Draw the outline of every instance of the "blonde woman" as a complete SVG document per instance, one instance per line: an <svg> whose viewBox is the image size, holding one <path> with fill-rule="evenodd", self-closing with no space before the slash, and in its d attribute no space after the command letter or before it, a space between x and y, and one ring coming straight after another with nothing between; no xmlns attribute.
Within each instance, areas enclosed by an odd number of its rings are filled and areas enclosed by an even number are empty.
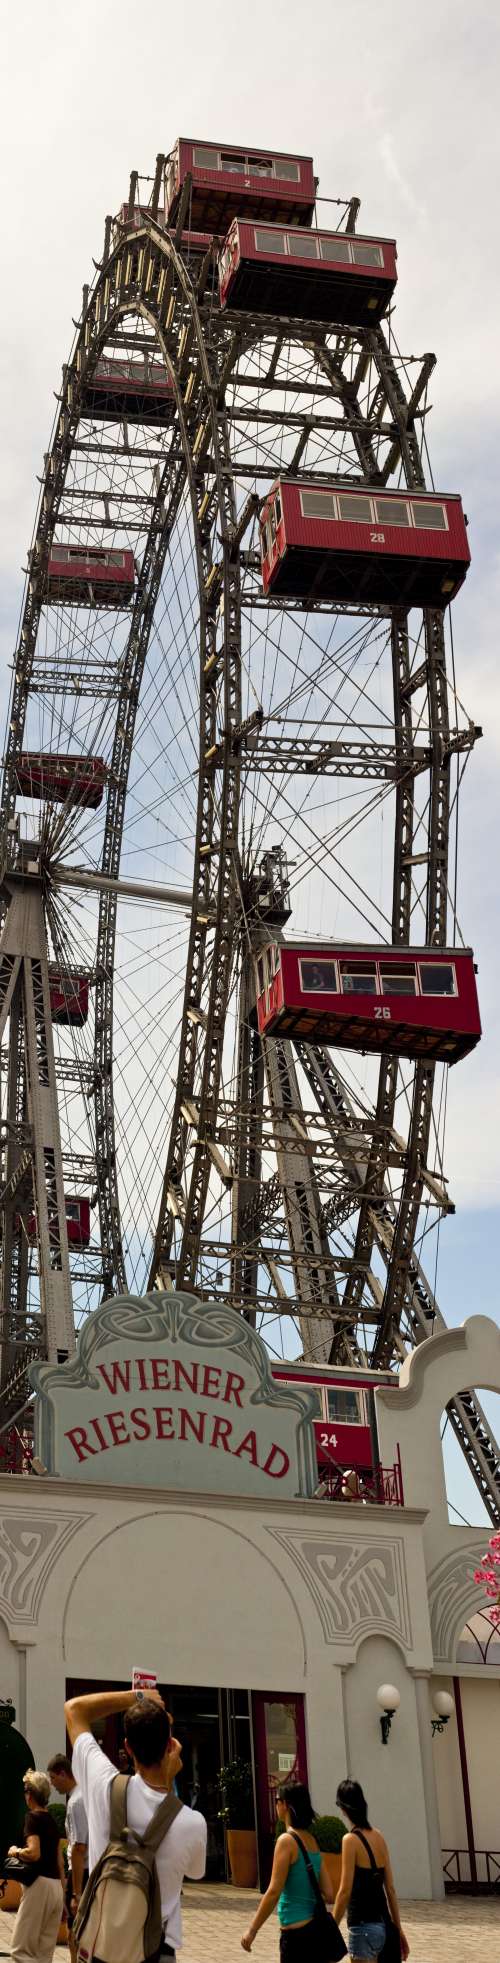
<svg viewBox="0 0 500 1963"><path fill-rule="evenodd" d="M44 1772L30 1770L23 1778L27 1808L23 1847L11 1846L8 1854L33 1867L35 1879L22 1889L22 1898L13 1929L11 1956L15 1963L52 1963L62 1913L65 1875L58 1827L48 1808L52 1783Z"/></svg>

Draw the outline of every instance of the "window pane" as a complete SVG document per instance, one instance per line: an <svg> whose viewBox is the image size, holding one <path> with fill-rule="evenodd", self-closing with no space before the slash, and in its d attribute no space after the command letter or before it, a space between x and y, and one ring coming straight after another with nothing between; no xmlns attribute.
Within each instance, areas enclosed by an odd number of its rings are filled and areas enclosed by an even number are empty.
<svg viewBox="0 0 500 1963"><path fill-rule="evenodd" d="M393 498L376 498L376 510L377 520L387 525L406 527L410 526L410 515L409 506L406 500Z"/></svg>
<svg viewBox="0 0 500 1963"><path fill-rule="evenodd" d="M341 518L349 522L372 523L371 499L363 495L340 494L338 498L339 513Z"/></svg>
<svg viewBox="0 0 500 1963"><path fill-rule="evenodd" d="M231 155L227 153L221 153L221 167L223 171L245 175L246 169L246 162L244 156Z"/></svg>
<svg viewBox="0 0 500 1963"><path fill-rule="evenodd" d="M268 177L273 175L273 164L271 159L255 158L250 158L248 166L249 174Z"/></svg>
<svg viewBox="0 0 500 1963"><path fill-rule="evenodd" d="M334 960L319 961L307 960L300 961L301 986L305 992L338 992L337 964Z"/></svg>
<svg viewBox="0 0 500 1963"><path fill-rule="evenodd" d="M360 1409L359 1395L355 1389L335 1386L327 1389L328 1416L330 1420L350 1424L360 1424L362 1420Z"/></svg>
<svg viewBox="0 0 500 1963"><path fill-rule="evenodd" d="M219 170L219 154L215 150L201 147L194 148L193 157L194 164L203 169L215 170Z"/></svg>
<svg viewBox="0 0 500 1963"><path fill-rule="evenodd" d="M443 506L435 502L420 500L413 500L412 505L413 518L416 526L420 528L448 530L445 510Z"/></svg>
<svg viewBox="0 0 500 1963"><path fill-rule="evenodd" d="M380 976L382 993L386 995L416 995L416 978L415 971L405 970L397 970L392 966L387 969L380 968Z"/></svg>
<svg viewBox="0 0 500 1963"><path fill-rule="evenodd" d="M297 1762L298 1748L294 1702L281 1702L277 1699L264 1702L264 1715L268 1783L275 1785L293 1772Z"/></svg>
<svg viewBox="0 0 500 1963"><path fill-rule="evenodd" d="M351 264L351 253L349 241L345 238L335 236L331 238L322 237L321 242L321 255L324 260L329 261L336 262L340 264L347 263Z"/></svg>
<svg viewBox="0 0 500 1963"><path fill-rule="evenodd" d="M317 235L313 233L308 234L302 233L297 233L296 237L293 233L289 240L289 250L300 257L315 258L319 257Z"/></svg>
<svg viewBox="0 0 500 1963"><path fill-rule="evenodd" d="M455 982L455 972L452 964L444 964L423 963L419 965L420 982L423 995L446 996L451 996L456 993Z"/></svg>
<svg viewBox="0 0 500 1963"><path fill-rule="evenodd" d="M295 1379L287 1380L287 1387L293 1389L297 1388L301 1389L304 1388L310 1393L314 1400L315 1408L314 1416L321 1418L323 1415L323 1406L322 1393L321 1389L312 1384L306 1384L302 1385L299 1380Z"/></svg>
<svg viewBox="0 0 500 1963"><path fill-rule="evenodd" d="M301 495L301 506L303 515L310 518L331 519L335 516L335 505L333 494L328 492L304 491Z"/></svg>
<svg viewBox="0 0 500 1963"><path fill-rule="evenodd" d="M281 499L278 493L276 495L274 505L274 509L277 527L281 523L282 517L282 512Z"/></svg>
<svg viewBox="0 0 500 1963"><path fill-rule="evenodd" d="M356 264L378 267L383 263L383 256L379 246L359 241L353 241L353 257Z"/></svg>
<svg viewBox="0 0 500 1963"><path fill-rule="evenodd" d="M286 239L285 234L276 229L276 231L256 229L254 235L256 249L265 253L284 254L286 250Z"/></svg>
<svg viewBox="0 0 500 1963"><path fill-rule="evenodd" d="M298 163L291 160L283 159L275 159L274 167L276 176L283 180L299 182L300 173Z"/></svg>
<svg viewBox="0 0 500 1963"><path fill-rule="evenodd" d="M263 994L265 985L263 961L260 957L257 963L258 985L258 990L259 996Z"/></svg>
<svg viewBox="0 0 500 1963"><path fill-rule="evenodd" d="M377 984L375 964L362 968L353 963L345 967L341 962L341 985L343 993L364 994L376 995L377 991Z"/></svg>

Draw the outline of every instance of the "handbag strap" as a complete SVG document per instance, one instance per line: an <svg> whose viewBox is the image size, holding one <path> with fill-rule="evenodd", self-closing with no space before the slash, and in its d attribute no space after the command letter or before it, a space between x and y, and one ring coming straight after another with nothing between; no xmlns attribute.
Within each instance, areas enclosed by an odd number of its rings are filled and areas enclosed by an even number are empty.
<svg viewBox="0 0 500 1963"><path fill-rule="evenodd" d="M372 1850L365 1836L360 1829L352 1828L351 1830L361 1841L369 1857L371 1869L380 1875L380 1871Z"/></svg>
<svg viewBox="0 0 500 1963"><path fill-rule="evenodd" d="M299 1849L305 1862L311 1886L319 1904L326 1910L324 1898L316 1876L315 1871L308 1853L299 1836L290 1829L291 1835Z"/></svg>

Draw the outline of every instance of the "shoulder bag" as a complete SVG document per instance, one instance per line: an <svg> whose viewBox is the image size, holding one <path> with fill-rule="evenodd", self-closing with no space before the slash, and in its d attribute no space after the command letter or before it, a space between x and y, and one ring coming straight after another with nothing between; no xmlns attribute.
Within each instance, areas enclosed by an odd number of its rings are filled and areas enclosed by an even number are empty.
<svg viewBox="0 0 500 1963"><path fill-rule="evenodd" d="M383 1882L381 1882L381 1919L384 1924L386 1932L384 1947L379 1954L378 1963L401 1963L401 1942L399 1929L393 1921L389 1911ZM372 1849L360 1829L351 1829L359 1837L369 1856L371 1868L377 1872L377 1864Z"/></svg>
<svg viewBox="0 0 500 1963"><path fill-rule="evenodd" d="M3 1863L3 1875L6 1880L14 1880L25 1887L30 1887L38 1877L40 1872L39 1863L25 1860L20 1856L6 1856Z"/></svg>
<svg viewBox="0 0 500 1963"><path fill-rule="evenodd" d="M312 1863L306 1850L298 1835L292 1834L294 1839L304 1860L316 1903L312 1918L314 1939L311 1954L311 1963L339 1963L342 1958L347 1955L347 1948L337 1923L328 1909L323 1897Z"/></svg>

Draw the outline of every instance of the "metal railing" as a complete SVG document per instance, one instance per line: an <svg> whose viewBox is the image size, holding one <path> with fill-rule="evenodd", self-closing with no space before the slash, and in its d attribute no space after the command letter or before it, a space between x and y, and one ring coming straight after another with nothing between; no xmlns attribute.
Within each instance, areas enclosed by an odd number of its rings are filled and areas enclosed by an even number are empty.
<svg viewBox="0 0 500 1963"><path fill-rule="evenodd" d="M356 1501L363 1503L403 1507L404 1495L400 1453L398 1447L396 1462L390 1467L379 1466L369 1473L351 1471L335 1466L322 1468L316 1497L324 1497L331 1501L343 1502Z"/></svg>
<svg viewBox="0 0 500 1963"><path fill-rule="evenodd" d="M475 1874L473 1873L471 1855L468 1849L443 1850L443 1869L446 1892L481 1893L500 1893L500 1851L484 1850L474 1848L474 1862Z"/></svg>

